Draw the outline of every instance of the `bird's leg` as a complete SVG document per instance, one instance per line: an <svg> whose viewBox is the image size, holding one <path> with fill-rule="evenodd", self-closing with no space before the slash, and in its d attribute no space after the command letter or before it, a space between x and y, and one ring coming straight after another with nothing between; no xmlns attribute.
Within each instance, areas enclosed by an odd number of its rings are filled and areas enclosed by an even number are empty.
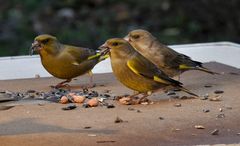
<svg viewBox="0 0 240 146"><path fill-rule="evenodd" d="M138 91L136 94L136 91L133 95L121 96L116 99L116 100L121 101L119 102L126 105L130 105L137 104L136 99L133 98L140 94Z"/></svg>
<svg viewBox="0 0 240 146"><path fill-rule="evenodd" d="M175 76L174 75L173 79L179 81L180 83L180 74Z"/></svg>
<svg viewBox="0 0 240 146"><path fill-rule="evenodd" d="M134 96L139 95L137 94L141 94L139 92L134 90L133 93Z"/></svg>
<svg viewBox="0 0 240 146"><path fill-rule="evenodd" d="M140 104L142 102L149 102L149 98L148 100L146 97L151 95L152 93L153 92L149 91L146 93L142 93L143 96L139 99L138 99L137 103Z"/></svg>
<svg viewBox="0 0 240 146"><path fill-rule="evenodd" d="M129 96L128 97L132 99L138 95L142 93L137 92L139 91L134 91L134 94Z"/></svg>
<svg viewBox="0 0 240 146"><path fill-rule="evenodd" d="M180 75L178 75L177 80L178 81L180 82Z"/></svg>
<svg viewBox="0 0 240 146"><path fill-rule="evenodd" d="M93 75L92 71L90 71L88 72L89 78L89 83L87 87L90 88L92 88L96 86L93 82Z"/></svg>
<svg viewBox="0 0 240 146"><path fill-rule="evenodd" d="M69 84L64 84L67 83L71 82L72 79L68 79L64 81L59 83L55 86L52 87L57 88L65 87Z"/></svg>
<svg viewBox="0 0 240 146"><path fill-rule="evenodd" d="M129 103L134 104L139 104L143 102L148 102L149 104L150 100L146 98L146 97L151 95L152 93L152 91L148 91L147 93L143 93L135 92L136 93L130 96L128 96L129 100ZM138 96L136 95L141 95L143 96L138 99L134 99L134 97Z"/></svg>

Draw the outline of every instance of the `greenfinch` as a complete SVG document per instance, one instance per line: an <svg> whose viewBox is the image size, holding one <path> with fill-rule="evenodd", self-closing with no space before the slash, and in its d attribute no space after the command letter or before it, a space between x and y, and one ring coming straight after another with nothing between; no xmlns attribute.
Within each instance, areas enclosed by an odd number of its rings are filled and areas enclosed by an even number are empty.
<svg viewBox="0 0 240 146"><path fill-rule="evenodd" d="M165 88L176 88L195 96L197 95L184 88L180 82L170 78L156 66L150 61L139 53L125 40L121 38L114 38L106 41L100 48L102 54L109 54L111 62L112 69L114 74L119 81L129 88L133 90L138 91L138 94L142 94L144 98L148 96L150 92L151 93L157 90Z"/></svg>
<svg viewBox="0 0 240 146"><path fill-rule="evenodd" d="M148 59L153 63L160 69L170 77L178 76L179 75L185 71L192 70L198 70L206 72L212 74L218 74L220 73L213 72L203 67L201 62L195 61L190 58L190 57L183 54L179 53L163 44L162 44L149 32L145 30L139 29L129 32L129 33L124 39L128 41L138 52Z"/></svg>
<svg viewBox="0 0 240 146"><path fill-rule="evenodd" d="M95 65L103 59L100 55L101 54L98 55L95 50L81 47L73 46L69 45L61 44L56 37L47 34L43 34L36 37L33 42L31 48L31 56L35 50L40 56L43 67L52 75L57 78L64 79L66 80L60 83L55 86L54 87L58 88L66 85L63 84L70 82L73 78L74 78L82 75L86 73L90 74L90 82L89 86L93 86L92 77L92 73L91 71Z"/></svg>

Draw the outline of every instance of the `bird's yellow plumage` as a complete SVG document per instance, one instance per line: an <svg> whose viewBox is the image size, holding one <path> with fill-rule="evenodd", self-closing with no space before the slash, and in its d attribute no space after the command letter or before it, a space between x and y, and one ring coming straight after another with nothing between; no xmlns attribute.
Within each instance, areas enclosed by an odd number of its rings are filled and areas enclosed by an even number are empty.
<svg viewBox="0 0 240 146"><path fill-rule="evenodd" d="M32 47L33 51L37 51L40 56L42 64L47 71L55 77L62 79L66 79L66 81L61 83L57 85L57 87L61 86L63 83L71 81L71 79L77 77L86 73L91 72L91 71L96 64L102 59L99 54L96 57L96 52L97 51L86 48L62 44L58 41L56 37L50 35L44 34L46 35L40 35L35 38ZM90 57L93 56L95 57Z"/></svg>
<svg viewBox="0 0 240 146"><path fill-rule="evenodd" d="M120 38L113 38L115 39L110 39L106 41L104 45L100 47L104 50L101 52L109 52L110 57L111 59L111 63L113 71L114 74L119 81L129 88L138 92L143 93L147 96L147 92L151 91L155 91L162 88L167 87L177 88L190 94L193 95L197 96L197 95L182 87L180 82L177 81L170 78L163 72L159 69L154 64L139 53L125 40Z"/></svg>

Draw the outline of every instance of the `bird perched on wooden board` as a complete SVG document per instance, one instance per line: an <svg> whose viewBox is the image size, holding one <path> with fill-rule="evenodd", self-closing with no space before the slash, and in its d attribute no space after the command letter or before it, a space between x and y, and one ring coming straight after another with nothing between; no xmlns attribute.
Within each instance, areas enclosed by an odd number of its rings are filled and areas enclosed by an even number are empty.
<svg viewBox="0 0 240 146"><path fill-rule="evenodd" d="M91 71L96 64L101 61L105 59L103 55L102 58L95 50L81 47L74 46L63 44L58 41L56 37L47 34L43 34L36 37L33 42L31 47L30 54L31 52L31 56L35 50L40 56L42 64L47 71L56 78L64 79L66 80L56 85L55 87L58 88L63 86L74 78L82 75L86 73L90 74L90 80L89 87L93 86L92 76L92 72Z"/></svg>
<svg viewBox="0 0 240 146"><path fill-rule="evenodd" d="M109 54L111 61L112 69L114 74L118 80L126 86L131 89L140 92L137 94L143 94L143 99L148 96L148 93L161 89L166 88L176 88L188 93L194 96L198 96L185 88L181 86L183 84L179 82L170 78L155 65L150 61L135 50L126 40L119 38L114 38L106 41L100 48L102 54ZM135 94L130 97L136 96Z"/></svg>
<svg viewBox="0 0 240 146"><path fill-rule="evenodd" d="M173 77L179 75L185 71L192 70L198 70L212 74L220 74L215 72L214 72L202 66L202 63L197 61L192 60L189 56L179 53L165 45L160 43L151 33L145 30L139 29L129 32L129 33L124 39L128 41L138 52L148 59L153 63L160 69L170 77Z"/></svg>

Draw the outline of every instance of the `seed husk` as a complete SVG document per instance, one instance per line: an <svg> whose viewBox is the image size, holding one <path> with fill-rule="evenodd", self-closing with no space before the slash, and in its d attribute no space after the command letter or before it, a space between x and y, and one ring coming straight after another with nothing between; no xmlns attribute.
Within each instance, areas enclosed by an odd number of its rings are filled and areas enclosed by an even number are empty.
<svg viewBox="0 0 240 146"><path fill-rule="evenodd" d="M218 135L219 134L219 130L218 129L214 129L211 133L211 135Z"/></svg>

